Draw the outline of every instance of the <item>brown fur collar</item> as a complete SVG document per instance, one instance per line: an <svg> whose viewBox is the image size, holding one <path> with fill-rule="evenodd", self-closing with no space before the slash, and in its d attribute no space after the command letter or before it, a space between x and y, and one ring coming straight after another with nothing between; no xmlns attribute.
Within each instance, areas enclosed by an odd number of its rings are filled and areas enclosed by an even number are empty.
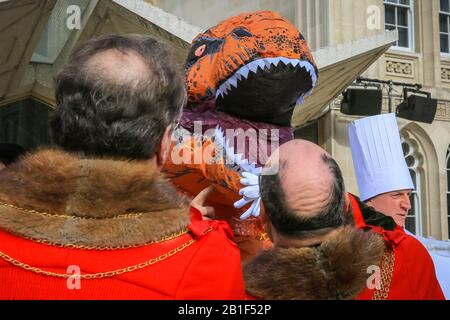
<svg viewBox="0 0 450 320"><path fill-rule="evenodd" d="M287 249L281 248L276 248L264 252L243 268L247 291L255 297L272 300L277 299L289 300L330 299L352 299L365 288L367 279L371 275L366 272L369 265L379 265L385 248L382 238L378 235L358 230L351 226L347 226L330 237L318 247L292 248Z"/></svg>
<svg viewBox="0 0 450 320"><path fill-rule="evenodd" d="M124 246L141 244L157 240L166 235L180 231L189 224L188 200L177 193L173 187L164 178L157 168L145 161L123 161L107 159L82 159L75 155L56 150L43 150L27 156L22 160L0 171L0 216L0 228L15 234L29 238L65 244L72 244L94 246ZM120 217L122 215L137 212L143 214ZM29 211L29 209L51 214L50 215Z"/></svg>

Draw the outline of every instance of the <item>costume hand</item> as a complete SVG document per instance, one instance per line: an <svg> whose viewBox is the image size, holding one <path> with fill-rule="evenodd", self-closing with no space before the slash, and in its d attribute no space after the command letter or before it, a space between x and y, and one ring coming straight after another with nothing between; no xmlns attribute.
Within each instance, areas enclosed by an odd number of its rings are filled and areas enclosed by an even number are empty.
<svg viewBox="0 0 450 320"><path fill-rule="evenodd" d="M240 217L241 220L245 220L252 216L254 217L258 217L260 213L260 205L261 197L260 199L259 177L262 171L262 168L256 168L255 172L243 172L242 177L240 181L245 187L240 190L238 193L244 197L238 201L234 203L235 208L241 208L251 202L253 202L249 209L243 213Z"/></svg>

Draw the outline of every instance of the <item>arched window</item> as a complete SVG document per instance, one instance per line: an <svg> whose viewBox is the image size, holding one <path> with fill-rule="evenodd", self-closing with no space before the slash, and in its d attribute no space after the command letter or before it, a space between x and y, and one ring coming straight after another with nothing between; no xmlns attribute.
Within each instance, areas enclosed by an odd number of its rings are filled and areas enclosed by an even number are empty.
<svg viewBox="0 0 450 320"><path fill-rule="evenodd" d="M415 187L410 196L411 208L406 219L405 228L409 231L416 235L422 236L421 201L421 185L420 181L421 177L419 170L418 170L420 163L416 153L416 150L412 142L403 138L402 139L402 145L403 151L408 168Z"/></svg>
<svg viewBox="0 0 450 320"><path fill-rule="evenodd" d="M450 144L447 151L446 159L447 177L447 205L448 225L448 231L449 232L448 236L450 240Z"/></svg>

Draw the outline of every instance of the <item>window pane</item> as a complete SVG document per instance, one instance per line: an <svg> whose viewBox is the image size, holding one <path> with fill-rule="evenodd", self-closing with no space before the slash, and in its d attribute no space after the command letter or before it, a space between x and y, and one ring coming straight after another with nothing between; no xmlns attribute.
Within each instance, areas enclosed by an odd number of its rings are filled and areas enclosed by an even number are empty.
<svg viewBox="0 0 450 320"><path fill-rule="evenodd" d="M442 11L449 12L449 0L440 0L440 10Z"/></svg>
<svg viewBox="0 0 450 320"><path fill-rule="evenodd" d="M449 149L447 152L447 169L450 169L450 155L449 157L450 151L450 146Z"/></svg>
<svg viewBox="0 0 450 320"><path fill-rule="evenodd" d="M450 194L447 194L447 206L448 220L448 224L449 236L449 240L450 238Z"/></svg>
<svg viewBox="0 0 450 320"><path fill-rule="evenodd" d="M396 29L395 26L391 25L385 25L385 30L395 30Z"/></svg>
<svg viewBox="0 0 450 320"><path fill-rule="evenodd" d="M407 27L408 25L408 11L410 11L406 8L397 7L397 25Z"/></svg>
<svg viewBox="0 0 450 320"><path fill-rule="evenodd" d="M450 218L450 194L447 194L447 212ZM450 229L450 224L449 227Z"/></svg>
<svg viewBox="0 0 450 320"><path fill-rule="evenodd" d="M410 175L413 182L415 188L417 189L416 180L416 172L413 170L409 170Z"/></svg>
<svg viewBox="0 0 450 320"><path fill-rule="evenodd" d="M385 23L387 24L391 24L395 25L395 7L393 6L387 5L385 11Z"/></svg>
<svg viewBox="0 0 450 320"><path fill-rule="evenodd" d="M448 33L448 17L449 16L440 14L439 18L440 20L440 32L444 33Z"/></svg>
<svg viewBox="0 0 450 320"><path fill-rule="evenodd" d="M29 151L41 146L47 146L51 145L48 121L53 110L47 106L35 101L31 99L26 100L13 103L0 108L0 143L12 143L19 144L28 151Z"/></svg>
<svg viewBox="0 0 450 320"><path fill-rule="evenodd" d="M408 144L404 142L403 144L402 142L402 147L404 156L407 156L408 155L410 151L410 147L409 144Z"/></svg>
<svg viewBox="0 0 450 320"><path fill-rule="evenodd" d="M410 0L400 0L399 3L402 4L406 5L410 5Z"/></svg>
<svg viewBox="0 0 450 320"><path fill-rule="evenodd" d="M447 170L447 183L448 187L447 189L449 193L450 191L450 170Z"/></svg>
<svg viewBox="0 0 450 320"><path fill-rule="evenodd" d="M412 168L410 167L414 167L415 163L416 162L414 157L411 155L407 157L406 158L406 162L408 166L408 167Z"/></svg>
<svg viewBox="0 0 450 320"><path fill-rule="evenodd" d="M449 235L448 236L450 240L450 215L448 218L448 225Z"/></svg>
<svg viewBox="0 0 450 320"><path fill-rule="evenodd" d="M446 34L441 34L440 37L440 46L441 48L440 52L445 53L450 53L449 48L449 44L448 35Z"/></svg>
<svg viewBox="0 0 450 320"><path fill-rule="evenodd" d="M80 8L82 15L89 4L89 0L58 0L53 10L46 26L42 34L32 59L33 62L54 63L63 48L74 30L67 28L66 24L68 19L68 8L70 5L74 5Z"/></svg>
<svg viewBox="0 0 450 320"><path fill-rule="evenodd" d="M416 193L411 193L409 197L410 202L411 206L411 208L408 213L407 217L415 217L416 213L415 205L416 203L415 198L416 200Z"/></svg>
<svg viewBox="0 0 450 320"><path fill-rule="evenodd" d="M398 46L402 47L409 48L409 44L408 29L406 28L400 27L398 28L399 36Z"/></svg>
<svg viewBox="0 0 450 320"><path fill-rule="evenodd" d="M414 234L416 234L416 227L415 229L416 224L415 221L415 217L407 217L405 223L405 228L409 231Z"/></svg>

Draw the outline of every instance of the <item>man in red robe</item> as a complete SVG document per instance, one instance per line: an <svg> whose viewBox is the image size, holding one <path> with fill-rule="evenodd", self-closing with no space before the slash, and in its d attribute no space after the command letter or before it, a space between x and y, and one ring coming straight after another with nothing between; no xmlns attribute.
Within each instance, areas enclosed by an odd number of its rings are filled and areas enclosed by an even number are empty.
<svg viewBox="0 0 450 320"><path fill-rule="evenodd" d="M172 187L160 170L169 146L171 131L179 118L186 96L182 77L177 73L174 55L167 46L150 37L133 37L108 36L88 41L77 48L57 78L56 87L57 108L51 124L54 140L62 149L42 150L28 155L21 160L0 171L0 299L244 299L244 287L238 247L232 242L232 230L227 223L219 221L204 221L197 209L189 208L189 202Z"/></svg>
<svg viewBox="0 0 450 320"><path fill-rule="evenodd" d="M359 295L357 299L386 299L393 300L406 299L410 300L439 299L445 299L436 277L433 261L426 249L418 240L404 232L405 219L411 207L409 195L414 188L402 151L397 122L394 114L386 114L353 121L349 128L349 138L360 195L362 201L353 195L349 195L355 223L360 228L367 229L383 236L386 244L386 252L380 267L369 270L374 273L369 277L366 289Z"/></svg>

